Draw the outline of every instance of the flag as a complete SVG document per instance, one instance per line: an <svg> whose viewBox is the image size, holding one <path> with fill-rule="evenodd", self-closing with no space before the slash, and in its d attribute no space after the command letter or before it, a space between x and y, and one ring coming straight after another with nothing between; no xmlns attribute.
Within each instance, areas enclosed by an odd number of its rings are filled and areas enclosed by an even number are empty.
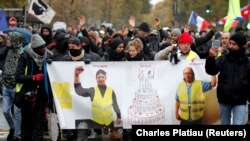
<svg viewBox="0 0 250 141"><path fill-rule="evenodd" d="M242 8L241 9L241 15L244 19L244 20L248 19L248 17L250 13L250 5L247 5ZM222 18L218 21L219 26L220 25L224 25L226 22L227 16ZM238 19L237 17L233 23L232 28L236 27L240 21L239 22L239 17Z"/></svg>
<svg viewBox="0 0 250 141"><path fill-rule="evenodd" d="M32 0L31 4L30 5L29 12L27 12L37 18L44 23L48 23L49 24L55 15L55 12L51 7L41 0Z"/></svg>
<svg viewBox="0 0 250 141"><path fill-rule="evenodd" d="M193 11L192 12L189 18L188 24L196 25L197 26L198 32L205 30L210 24L205 20L203 20L205 19L201 17Z"/></svg>
<svg viewBox="0 0 250 141"><path fill-rule="evenodd" d="M3 10L0 10L0 31L2 31L8 29L8 25L5 13Z"/></svg>
<svg viewBox="0 0 250 141"><path fill-rule="evenodd" d="M227 17L223 17L225 18L221 18L218 22L218 25L224 25L226 22ZM235 19L231 27L231 28L235 28L240 22L240 21Z"/></svg>
<svg viewBox="0 0 250 141"><path fill-rule="evenodd" d="M244 19L248 19L248 17L250 13L250 5L248 5L242 8L241 9L241 15Z"/></svg>
<svg viewBox="0 0 250 141"><path fill-rule="evenodd" d="M232 26L235 19L239 19L237 20L243 19L241 15L240 5L240 1L238 0L229 0L229 5L227 18L226 22L224 26L224 31L229 31L229 30Z"/></svg>

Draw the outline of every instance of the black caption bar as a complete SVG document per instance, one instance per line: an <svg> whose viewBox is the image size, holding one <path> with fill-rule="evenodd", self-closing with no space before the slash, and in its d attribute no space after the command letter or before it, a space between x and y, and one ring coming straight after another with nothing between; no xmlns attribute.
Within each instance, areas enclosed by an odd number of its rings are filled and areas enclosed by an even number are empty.
<svg viewBox="0 0 250 141"><path fill-rule="evenodd" d="M150 137L150 138L159 140L163 140L169 138L184 139L194 139L195 141L200 140L204 141L205 140L207 141L219 139L231 139L239 141L246 141L250 139L250 126L248 125L199 125L187 125L183 126L179 125L133 125L132 128L133 140L140 140L145 139Z"/></svg>

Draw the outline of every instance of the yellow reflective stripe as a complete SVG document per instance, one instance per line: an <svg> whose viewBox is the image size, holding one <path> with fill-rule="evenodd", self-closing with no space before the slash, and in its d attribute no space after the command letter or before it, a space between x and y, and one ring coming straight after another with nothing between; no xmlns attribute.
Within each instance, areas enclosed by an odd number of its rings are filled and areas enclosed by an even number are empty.
<svg viewBox="0 0 250 141"><path fill-rule="evenodd" d="M186 105L191 106L191 104L204 104L206 102L202 101L193 101L190 103L189 103L186 101L180 101L181 104L188 104Z"/></svg>
<svg viewBox="0 0 250 141"><path fill-rule="evenodd" d="M202 101L192 101L191 104L204 104L206 102Z"/></svg>
<svg viewBox="0 0 250 141"><path fill-rule="evenodd" d="M204 110L204 108L201 108L197 109L191 109L191 112L200 112ZM189 110L187 109L180 108L180 111L183 112L189 112Z"/></svg>
<svg viewBox="0 0 250 141"><path fill-rule="evenodd" d="M20 92L21 89L23 85L22 83L17 83L16 86L16 93ZM25 70L25 75L27 75L28 71L28 67L26 65Z"/></svg>
<svg viewBox="0 0 250 141"><path fill-rule="evenodd" d="M109 111L112 107L112 105L106 106L107 107L102 107L99 105L93 104L92 107L93 108L101 109L101 111Z"/></svg>
<svg viewBox="0 0 250 141"><path fill-rule="evenodd" d="M107 120L114 117L112 116L114 115L110 114L108 115L104 117L105 116L95 113L93 113L93 116L97 118L101 118L102 119Z"/></svg>

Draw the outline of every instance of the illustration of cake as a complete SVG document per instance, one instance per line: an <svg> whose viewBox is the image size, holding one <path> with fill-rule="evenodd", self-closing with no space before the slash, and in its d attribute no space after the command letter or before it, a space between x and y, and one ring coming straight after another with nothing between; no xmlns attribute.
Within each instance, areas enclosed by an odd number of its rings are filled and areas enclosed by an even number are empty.
<svg viewBox="0 0 250 141"><path fill-rule="evenodd" d="M128 120L130 124L134 125L138 124L142 125L153 124L159 124L164 123L165 119L165 110L164 105L160 104L159 97L157 94L157 90L153 89L152 86L152 82L151 82L154 78L154 74L152 70L148 70L146 75L145 77L144 72L145 70L139 70L138 79L139 77L139 90L136 91L135 94L132 105L129 107L128 112Z"/></svg>

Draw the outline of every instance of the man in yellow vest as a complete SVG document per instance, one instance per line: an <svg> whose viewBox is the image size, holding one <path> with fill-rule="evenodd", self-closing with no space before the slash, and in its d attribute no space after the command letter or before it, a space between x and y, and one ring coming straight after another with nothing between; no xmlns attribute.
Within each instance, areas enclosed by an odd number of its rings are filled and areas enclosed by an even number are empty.
<svg viewBox="0 0 250 141"><path fill-rule="evenodd" d="M205 97L203 93L204 92L210 90L211 88L216 86L217 81L216 76L212 76L211 78L211 82L207 82L198 80L195 80L195 75L192 68L190 67L185 67L183 73L184 77L183 82L179 83L176 98L176 109L175 111L176 115L176 119L179 120L181 125L194 124L201 124L201 121L204 114L204 107Z"/></svg>
<svg viewBox="0 0 250 141"><path fill-rule="evenodd" d="M106 81L107 77L106 76L106 72L103 70L98 70L96 74L97 86L89 88L82 88L79 76L84 70L83 66L79 66L75 68L75 72L74 85L76 93L81 96L85 97L89 97L91 98L92 106L92 121L100 125L100 127L108 127L113 128L114 126L113 112L113 108L117 116L116 123L119 124L121 123L121 115L119 107L117 101L115 93L112 88L111 88L106 85Z"/></svg>

